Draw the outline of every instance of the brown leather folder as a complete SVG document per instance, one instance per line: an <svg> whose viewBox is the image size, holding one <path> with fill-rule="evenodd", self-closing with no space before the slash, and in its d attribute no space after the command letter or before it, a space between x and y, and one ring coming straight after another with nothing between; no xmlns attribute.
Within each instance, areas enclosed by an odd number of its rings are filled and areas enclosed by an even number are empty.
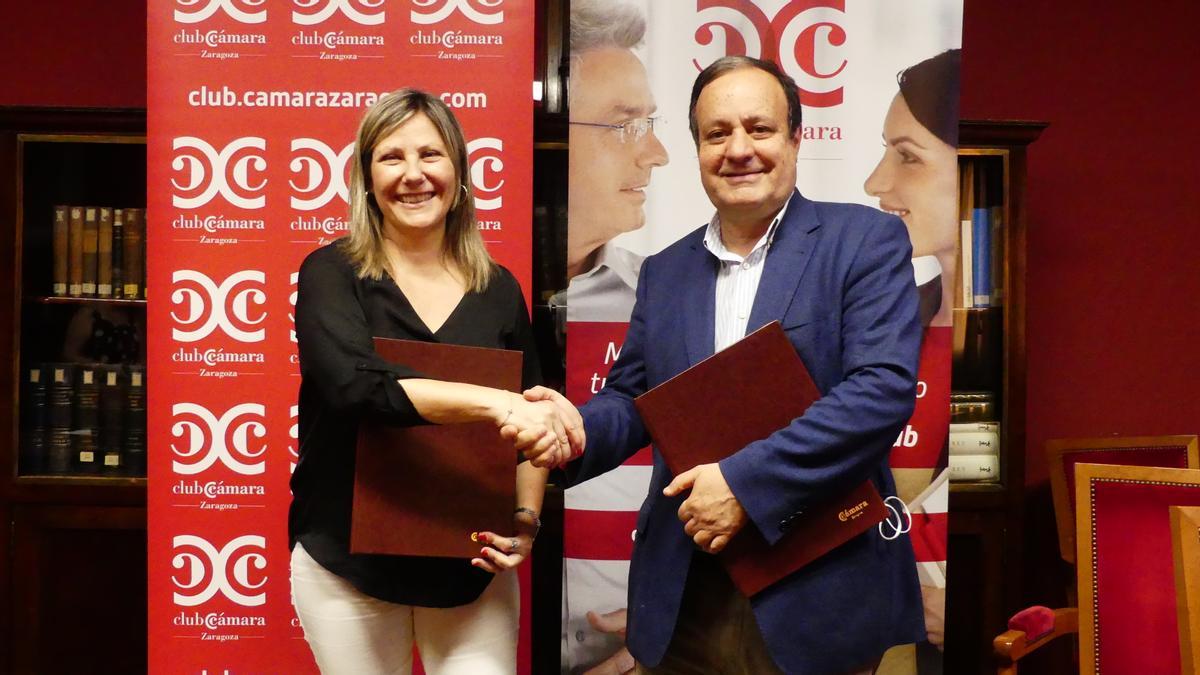
<svg viewBox="0 0 1200 675"><path fill-rule="evenodd" d="M470 541L472 531L490 531L503 535L512 531L515 490L516 453L511 443L502 440L495 425L489 422L401 427L366 421L361 423L357 444L350 549L354 553L467 558L478 557L482 544ZM432 378L517 391L521 390L522 360L521 352L376 337L374 350L387 361L406 365Z"/></svg>
<svg viewBox="0 0 1200 675"><path fill-rule="evenodd" d="M636 398L635 403L645 425L669 469L677 475L700 464L716 462L787 426L821 396L818 390L778 322L773 322ZM751 523L732 538L720 557L734 584L749 597L884 520L888 511L874 485L868 480L845 494L809 508L789 526L785 535L772 547Z"/></svg>

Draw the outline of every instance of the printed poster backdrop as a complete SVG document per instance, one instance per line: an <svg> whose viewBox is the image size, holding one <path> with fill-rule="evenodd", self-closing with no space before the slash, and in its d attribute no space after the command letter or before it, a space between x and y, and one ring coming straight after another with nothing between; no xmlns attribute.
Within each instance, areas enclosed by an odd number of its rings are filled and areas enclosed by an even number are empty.
<svg viewBox="0 0 1200 675"><path fill-rule="evenodd" d="M913 513L912 539L924 594L931 613L944 617L948 485L943 450L948 438L950 369L950 305L954 286L954 244L927 231L948 232L952 243L956 226L956 178L932 195L913 184L892 186L886 166L868 183L884 154L882 131L900 71L961 44L962 0L911 0L902 4L861 0L691 0L667 3L626 0L601 5L633 5L647 21L643 42L631 51L639 63L609 61L609 71L596 70L595 52L581 51L573 33L571 102L567 391L577 405L597 392L622 345L640 261L710 220L714 210L702 188L686 116L691 86L700 69L724 55L746 55L775 60L798 82L804 107L797 180L801 192L811 199L861 203L902 213L914 242L914 272L924 298L943 288L944 311L926 319L916 411L895 445L890 459L900 494ZM626 599L626 581L636 515L647 491L652 459L645 449L617 470L566 491L563 633L563 667L565 672L585 673L620 649ZM890 650L879 673L942 672L937 646L925 644ZM621 144L615 132L576 123L616 123L651 114L658 116L653 132L634 143ZM643 186L646 200L621 201L618 190ZM596 219L596 195L611 187L610 206ZM953 177L957 173L952 151L941 159ZM575 0L573 21L593 2ZM901 187L919 198L900 199ZM592 72L608 72L608 77L587 77Z"/></svg>
<svg viewBox="0 0 1200 675"><path fill-rule="evenodd" d="M292 319L297 268L307 252L346 233L348 163L358 119L380 94L410 85L438 94L456 112L466 132L480 227L494 257L514 272L529 293L531 221L533 2L525 0L151 0L148 5L148 107L149 485L149 668L156 673L316 672L290 602L286 515L290 499L288 480L296 459L298 368ZM528 621L523 619L522 672L529 672Z"/></svg>

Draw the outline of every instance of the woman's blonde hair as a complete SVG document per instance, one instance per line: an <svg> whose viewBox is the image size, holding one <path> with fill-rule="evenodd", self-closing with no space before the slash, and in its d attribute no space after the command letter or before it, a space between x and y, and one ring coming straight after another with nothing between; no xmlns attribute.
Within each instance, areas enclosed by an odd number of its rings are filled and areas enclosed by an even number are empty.
<svg viewBox="0 0 1200 675"><path fill-rule="evenodd" d="M455 169L458 182L452 204L446 218L443 254L456 265L469 289L477 292L485 289L494 271L494 265L477 227L466 145L462 129L450 109L439 99L425 92L410 88L404 88L382 96L364 115L357 133L354 160L350 168L349 201L349 235L342 240L343 248L354 265L360 278L381 279L387 266L384 251L383 216L373 196L370 180L372 157L376 145L416 113L424 114L439 131Z"/></svg>

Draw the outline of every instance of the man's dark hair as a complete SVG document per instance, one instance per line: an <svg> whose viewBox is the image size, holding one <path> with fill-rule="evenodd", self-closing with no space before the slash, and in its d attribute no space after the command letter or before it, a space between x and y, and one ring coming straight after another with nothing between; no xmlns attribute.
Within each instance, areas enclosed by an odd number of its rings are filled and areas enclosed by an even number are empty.
<svg viewBox="0 0 1200 675"><path fill-rule="evenodd" d="M897 77L900 93L914 117L924 127L944 142L953 147L957 147L961 57L961 49L951 49L916 64L900 72Z"/></svg>
<svg viewBox="0 0 1200 675"><path fill-rule="evenodd" d="M695 112L698 99L703 89L714 80L727 73L744 68L752 68L761 70L771 75L779 83L786 98L789 136L794 136L801 127L802 115L798 88L794 80L788 75L774 62L746 56L727 56L713 62L697 76L692 89L689 107L689 126L694 142L699 143L699 131Z"/></svg>

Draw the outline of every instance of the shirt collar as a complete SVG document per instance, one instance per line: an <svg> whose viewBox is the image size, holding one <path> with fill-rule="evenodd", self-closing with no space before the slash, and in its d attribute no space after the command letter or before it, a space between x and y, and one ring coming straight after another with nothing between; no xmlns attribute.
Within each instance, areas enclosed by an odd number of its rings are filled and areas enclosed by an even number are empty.
<svg viewBox="0 0 1200 675"><path fill-rule="evenodd" d="M721 237L721 228L719 214L715 212L709 223L704 236L703 243L706 249L715 255L719 260L731 262L740 262L755 255L761 249L769 247L778 228L787 211L789 205L795 195L794 191L776 215L768 229L748 254L744 258L726 248Z"/></svg>
<svg viewBox="0 0 1200 675"><path fill-rule="evenodd" d="M598 249L594 266L588 271L578 276L580 280L598 275L602 269L609 269L631 289L636 288L638 277L638 271L633 260L635 256L631 253L615 246L611 242L607 242Z"/></svg>

